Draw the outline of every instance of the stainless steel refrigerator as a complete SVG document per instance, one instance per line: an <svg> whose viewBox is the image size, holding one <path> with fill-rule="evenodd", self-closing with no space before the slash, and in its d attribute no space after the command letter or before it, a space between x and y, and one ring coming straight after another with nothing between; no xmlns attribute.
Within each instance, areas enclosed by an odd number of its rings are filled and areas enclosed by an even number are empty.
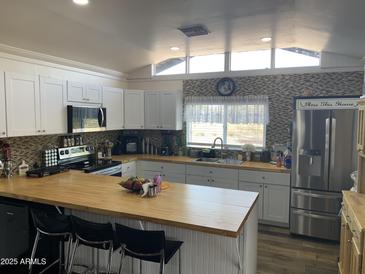
<svg viewBox="0 0 365 274"><path fill-rule="evenodd" d="M295 110L294 115L292 140L293 144L293 151L291 185L290 233L297 234L338 241L340 233L340 220L339 213L341 206L342 196L341 191L350 189L353 184L350 175L356 168L356 133L357 113L356 109L358 97L298 97L294 99Z"/></svg>

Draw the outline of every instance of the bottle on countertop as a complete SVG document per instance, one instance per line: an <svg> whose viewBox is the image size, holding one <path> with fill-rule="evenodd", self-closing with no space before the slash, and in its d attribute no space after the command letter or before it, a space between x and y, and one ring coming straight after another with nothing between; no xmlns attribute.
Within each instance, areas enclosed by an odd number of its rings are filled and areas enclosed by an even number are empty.
<svg viewBox="0 0 365 274"><path fill-rule="evenodd" d="M25 176L27 171L29 170L29 165L27 164L26 163L23 159L22 161L23 162L19 165L18 170L20 176Z"/></svg>

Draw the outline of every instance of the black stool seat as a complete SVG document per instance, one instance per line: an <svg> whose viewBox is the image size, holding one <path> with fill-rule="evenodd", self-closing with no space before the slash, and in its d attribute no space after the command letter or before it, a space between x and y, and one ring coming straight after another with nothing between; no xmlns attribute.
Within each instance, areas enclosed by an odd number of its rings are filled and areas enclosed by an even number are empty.
<svg viewBox="0 0 365 274"><path fill-rule="evenodd" d="M113 227L111 223L98 223L92 222L73 216L72 215L71 220L73 232L75 235L76 240L74 246L71 257L68 273L71 273L74 259L76 252L79 246L82 245L97 249L97 253L100 249L104 250L108 250L108 254L107 273L110 273L111 271L112 254L114 249L115 243L115 235ZM99 273L99 252L97 255L97 266L95 270L95 265L93 262L93 267L92 269Z"/></svg>
<svg viewBox="0 0 365 274"><path fill-rule="evenodd" d="M166 242L164 252L164 263L167 264L170 260L180 248L182 246L183 242L181 241L174 241L166 240ZM159 263L161 258L159 257L161 256L150 256L152 257L146 256L142 256L134 255L131 253L127 251L126 250L125 255L133 257L139 259L147 261Z"/></svg>
<svg viewBox="0 0 365 274"><path fill-rule="evenodd" d="M39 229L43 232L49 233L51 234L66 233L70 233L72 232L72 228L71 224L70 217L66 215L61 215L59 214L36 210L31 210L31 212L33 220L35 227Z"/></svg>
<svg viewBox="0 0 365 274"><path fill-rule="evenodd" d="M125 252L124 255L143 260L153 262L160 263L163 257L163 263L167 264L180 248L184 242L180 241L176 241L166 240L164 231L148 231L131 228L120 224L115 224L116 228L116 236L117 240L122 248L122 250L124 245Z"/></svg>
<svg viewBox="0 0 365 274"><path fill-rule="evenodd" d="M115 234L111 223L98 223L92 222L73 216L71 218L73 232L78 236L80 243L91 247L103 249L109 249L109 245L103 244L103 242L113 242L114 245Z"/></svg>
<svg viewBox="0 0 365 274"><path fill-rule="evenodd" d="M44 211L36 209L32 209L31 214L35 228L36 228L37 232L34 242L32 251L31 256L32 262L36 255L37 250L39 241L44 237L53 239L59 241L59 258L53 262L43 269L40 273L43 273L47 271L54 265L57 263L59 264L59 273L63 272L62 271L62 266L64 266L65 270L68 268L69 258L71 247L73 235L72 234L72 228L71 221L69 216L63 215L57 212ZM63 244L67 241L68 243L68 250L67 257L63 255ZM32 273L33 264L29 264L29 273ZM64 256L64 261L62 264L62 259Z"/></svg>

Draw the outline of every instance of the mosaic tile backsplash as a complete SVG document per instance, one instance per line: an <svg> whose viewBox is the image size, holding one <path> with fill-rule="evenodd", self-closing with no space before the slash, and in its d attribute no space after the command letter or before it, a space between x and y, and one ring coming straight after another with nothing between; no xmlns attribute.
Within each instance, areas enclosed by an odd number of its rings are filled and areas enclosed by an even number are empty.
<svg viewBox="0 0 365 274"><path fill-rule="evenodd" d="M2 141L10 144L11 148L12 159L14 162L14 169L16 169L20 163L24 160L32 167L35 163L40 164L41 162L41 151L48 148L59 147L60 139L60 135L44 135L42 136L37 136L15 137L0 139L0 145ZM82 134L85 144L91 144L95 145L104 141L107 140L114 142L116 141L121 132L119 131L106 131L104 132L90 133L86 133Z"/></svg>
<svg viewBox="0 0 365 274"><path fill-rule="evenodd" d="M269 105L270 121L267 127L266 146L269 147L276 143L287 144L290 140L290 134L289 129L293 114L293 96L301 96L305 95L322 96L355 95L362 95L364 76L364 72L335 72L333 73L318 73L296 74L274 75L239 77L233 78L237 86L237 90L234 95L267 95L269 98ZM216 86L218 78L214 79L184 80L183 85L184 96L217 96Z"/></svg>

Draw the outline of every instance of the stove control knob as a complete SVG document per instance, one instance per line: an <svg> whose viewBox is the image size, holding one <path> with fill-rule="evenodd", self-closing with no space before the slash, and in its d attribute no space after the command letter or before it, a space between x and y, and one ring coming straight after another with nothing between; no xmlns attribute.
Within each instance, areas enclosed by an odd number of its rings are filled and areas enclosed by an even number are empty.
<svg viewBox="0 0 365 274"><path fill-rule="evenodd" d="M68 155L69 154L69 150L65 150L65 154Z"/></svg>
<svg viewBox="0 0 365 274"><path fill-rule="evenodd" d="M90 149L88 145L86 148L86 151L89 151Z"/></svg>
<svg viewBox="0 0 365 274"><path fill-rule="evenodd" d="M66 153L64 151L60 151L60 155L64 155Z"/></svg>

